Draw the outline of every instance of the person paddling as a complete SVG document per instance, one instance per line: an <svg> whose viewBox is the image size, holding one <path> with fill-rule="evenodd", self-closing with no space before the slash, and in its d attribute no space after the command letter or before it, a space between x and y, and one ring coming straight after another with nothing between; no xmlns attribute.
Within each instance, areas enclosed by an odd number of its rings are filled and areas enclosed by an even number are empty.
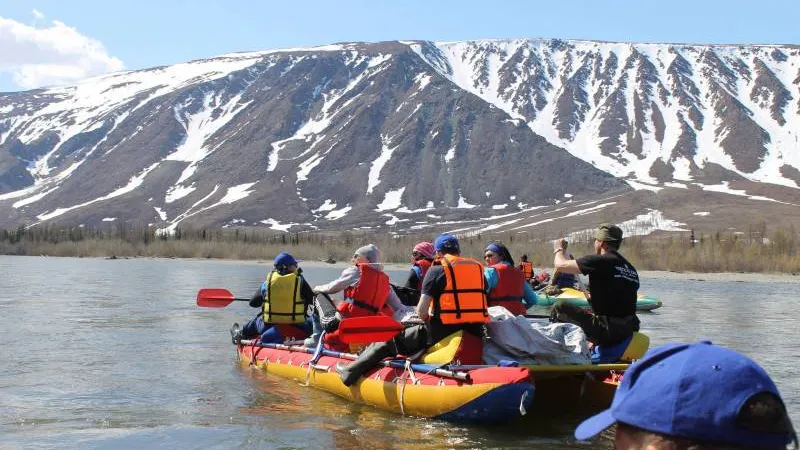
<svg viewBox="0 0 800 450"><path fill-rule="evenodd" d="M589 341L601 345L612 345L622 341L639 329L640 322L636 314L637 293L639 286L639 278L636 269L618 251L623 239L623 231L615 225L602 223L596 231L594 244L595 254L582 257L576 260L568 259L564 254L563 238L553 241L554 251L554 267L557 272L588 275L591 288L591 295L588 299L594 313L590 313L577 306L570 305L563 299L556 302L551 312L551 322L569 322L580 326L586 334Z"/></svg>
<svg viewBox="0 0 800 450"><path fill-rule="evenodd" d="M576 440L589 440L608 428L615 427L615 448L631 450L661 450L784 449L791 443L798 449L797 436L777 388L764 369L749 358L733 350L705 341L691 344L683 343L667 344L654 348L627 369L614 397L610 408L582 422L575 431Z"/></svg>
<svg viewBox="0 0 800 450"><path fill-rule="evenodd" d="M361 353L357 360L348 365L338 363L335 368L345 386L351 386L365 373L386 357L398 355L414 355L446 337L461 330L480 338L486 335L484 324L490 320L487 309L486 283L483 274L483 267L478 261L460 256L460 246L457 238L449 234L441 234L434 243L437 258L423 280L421 297L417 307L417 315L427 323L407 327L390 341L372 344ZM479 352L483 349L474 349Z"/></svg>
<svg viewBox="0 0 800 450"><path fill-rule="evenodd" d="M527 308L537 304L537 296L525 279L524 274L514 266L514 261L507 247L499 242L493 242L488 244L484 252L484 260L486 264L484 274L487 284L488 306L502 306L515 315L525 315Z"/></svg>
<svg viewBox="0 0 800 450"><path fill-rule="evenodd" d="M403 304L391 288L388 275L384 273L383 266L380 262L380 251L375 245L369 244L356 250L352 259L353 265L344 269L338 278L326 284L314 286L313 293L332 294L343 292L344 300L339 302L336 306L336 324L339 320L351 317L361 317L382 314L392 317L394 311L404 309ZM335 350L348 351L350 346L341 341L339 330L331 330L326 334L324 342L327 346ZM318 309L326 309L322 301L318 301ZM328 316L330 312L316 311L323 316Z"/></svg>
<svg viewBox="0 0 800 450"><path fill-rule="evenodd" d="M239 329L238 324L234 324L231 330L232 338L235 344L242 339L248 339L259 336L262 343L282 343L287 337L304 338L312 332L311 320L307 316L308 307L313 302L313 291L302 275L302 271L298 266L298 261L290 254L283 252L275 257L273 270L268 273L260 288L253 296L249 303L251 307L262 308L262 312Z"/></svg>

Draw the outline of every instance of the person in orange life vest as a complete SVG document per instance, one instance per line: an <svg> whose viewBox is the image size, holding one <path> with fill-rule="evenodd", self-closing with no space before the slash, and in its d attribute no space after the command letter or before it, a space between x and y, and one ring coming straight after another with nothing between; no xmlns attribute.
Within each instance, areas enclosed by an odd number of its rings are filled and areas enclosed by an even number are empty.
<svg viewBox="0 0 800 450"><path fill-rule="evenodd" d="M502 243L494 242L485 247L484 258L487 267L483 270L487 285L488 306L502 306L515 315L524 315L529 307L536 305L538 301L537 295L525 280L522 272L514 266L513 258L507 248Z"/></svg>
<svg viewBox="0 0 800 450"><path fill-rule="evenodd" d="M434 243L437 258L426 274L422 284L421 297L416 309L417 315L426 323L407 327L390 341L371 344L359 356L357 360L347 365L337 364L335 368L346 386L352 385L365 373L386 357L395 356L399 354L412 355L424 350L449 335L461 330L478 338L478 343L485 334L485 324L490 320L487 309L487 299L483 267L478 261L460 256L460 246L456 237L449 234L441 234Z"/></svg>
<svg viewBox="0 0 800 450"><path fill-rule="evenodd" d="M422 285L422 281L427 271L433 263L434 253L435 252L433 244L429 242L420 242L414 246L412 253L414 260L405 287L420 290Z"/></svg>
<svg viewBox="0 0 800 450"><path fill-rule="evenodd" d="M526 254L521 255L521 261L517 268L523 273L526 282L530 282L533 278L534 272L532 263L528 261L528 258Z"/></svg>
<svg viewBox="0 0 800 450"><path fill-rule="evenodd" d="M288 337L304 338L312 332L312 325L310 320L307 316L307 310L313 299L312 289L301 274L302 270L298 268L298 263L292 255L282 252L275 257L274 264L274 269L268 274L266 279L250 301L250 306L256 308L263 308L262 312L239 329L238 324L234 324L231 330L233 340L249 339L260 335L260 341L266 343L281 343Z"/></svg>
<svg viewBox="0 0 800 450"><path fill-rule="evenodd" d="M356 250L352 259L353 265L343 270L338 278L326 284L316 286L312 289L316 293L334 294L343 291L344 300L336 303L337 319L385 314L392 318L394 311L405 308L389 284L389 277L383 271L383 266L379 262L380 252L375 245L369 244ZM341 341L338 330L327 333L325 337L325 342L329 347L342 351L349 351L349 346Z"/></svg>

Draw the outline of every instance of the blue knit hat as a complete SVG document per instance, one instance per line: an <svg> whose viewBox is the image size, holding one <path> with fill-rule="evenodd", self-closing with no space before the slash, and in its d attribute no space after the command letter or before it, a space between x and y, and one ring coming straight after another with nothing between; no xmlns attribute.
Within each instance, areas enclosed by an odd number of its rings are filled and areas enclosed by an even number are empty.
<svg viewBox="0 0 800 450"><path fill-rule="evenodd" d="M460 248L458 239L454 235L445 233L438 236L434 243L434 247L436 251L453 250L458 251Z"/></svg>

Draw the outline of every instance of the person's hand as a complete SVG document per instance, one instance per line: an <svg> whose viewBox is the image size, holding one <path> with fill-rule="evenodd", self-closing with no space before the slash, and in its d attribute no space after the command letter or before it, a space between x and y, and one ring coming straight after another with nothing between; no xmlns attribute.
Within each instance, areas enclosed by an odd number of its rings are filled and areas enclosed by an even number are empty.
<svg viewBox="0 0 800 450"><path fill-rule="evenodd" d="M314 286L312 289L312 290L314 294L318 294L322 293L321 287L319 286Z"/></svg>
<svg viewBox="0 0 800 450"><path fill-rule="evenodd" d="M553 241L553 249L555 253L559 250L563 250L566 244L566 243L565 239L561 238L559 238Z"/></svg>
<svg viewBox="0 0 800 450"><path fill-rule="evenodd" d="M250 307L257 308L262 306L264 302L264 299L260 293L255 293L257 294L254 294L249 303Z"/></svg>

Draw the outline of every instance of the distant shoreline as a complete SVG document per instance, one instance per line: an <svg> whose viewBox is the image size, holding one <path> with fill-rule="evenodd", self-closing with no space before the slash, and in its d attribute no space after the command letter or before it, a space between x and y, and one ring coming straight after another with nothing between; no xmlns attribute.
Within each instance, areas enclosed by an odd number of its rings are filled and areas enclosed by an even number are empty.
<svg viewBox="0 0 800 450"><path fill-rule="evenodd" d="M648 270L639 270L640 277L647 279L684 280L715 282L757 282L780 283L800 283L800 275L784 273L732 272L687 272ZM238 259L204 258L153 257L149 256L122 256L114 258L94 256L82 257L66 256L66 258L79 258L111 260L117 259L122 260L129 259L148 260L212 261L217 263L271 265L273 260L261 259ZM343 269L351 264L347 261L337 261L333 263L316 260L301 260L300 267L330 268ZM410 268L410 263L384 263L384 267L388 270L402 270ZM21 255L21 257L48 257L61 258L61 256L38 255ZM552 273L552 268L547 267L547 271ZM18 255L2 255L16 257Z"/></svg>

